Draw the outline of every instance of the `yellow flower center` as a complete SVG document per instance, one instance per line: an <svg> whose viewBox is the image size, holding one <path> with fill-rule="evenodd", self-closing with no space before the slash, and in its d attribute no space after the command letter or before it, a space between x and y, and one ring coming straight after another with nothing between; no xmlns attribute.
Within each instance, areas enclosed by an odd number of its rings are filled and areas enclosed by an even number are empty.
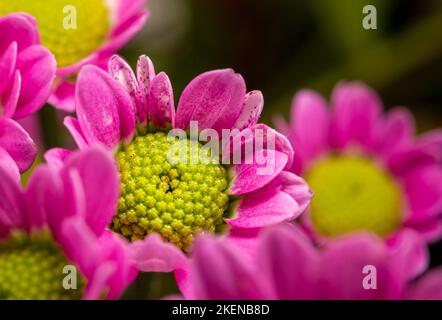
<svg viewBox="0 0 442 320"><path fill-rule="evenodd" d="M47 47L51 50L57 59L58 67L65 67L76 63L89 55L102 45L109 30L109 11L103 0L0 0L0 15L5 15L14 12L25 12L33 16L37 19L42 42Z"/></svg>
<svg viewBox="0 0 442 320"><path fill-rule="evenodd" d="M113 221L112 229L132 241L142 239L148 234L155 232L161 235L163 239L172 243L187 252L196 233L205 232L215 232L216 227L222 223L223 214L228 210L229 198L226 192L228 183L226 169L218 164L191 163L170 161L169 152L175 143L181 143L178 148L186 148L189 159L191 152L199 153L202 148L201 144L193 142L193 149L190 145L190 140L169 140L165 132L156 132L136 137L128 147L118 152L117 159L120 171L121 189L118 211Z"/></svg>
<svg viewBox="0 0 442 320"><path fill-rule="evenodd" d="M311 205L311 214L312 222L316 230L326 236L336 236L355 231L371 231L381 236L385 236L393 232L400 224L402 220L402 203L401 191L391 175L369 159L359 156L331 156L316 164L308 171L306 178L315 195Z"/></svg>
<svg viewBox="0 0 442 320"><path fill-rule="evenodd" d="M82 290L84 286L84 282L79 272L77 278L77 289L70 288L66 289L63 282L67 274L63 272L65 266L70 265L60 249L47 234L30 237L27 235L20 234L13 236L7 240L0 243L0 299L23 300L39 300L80 299L82 295Z"/></svg>

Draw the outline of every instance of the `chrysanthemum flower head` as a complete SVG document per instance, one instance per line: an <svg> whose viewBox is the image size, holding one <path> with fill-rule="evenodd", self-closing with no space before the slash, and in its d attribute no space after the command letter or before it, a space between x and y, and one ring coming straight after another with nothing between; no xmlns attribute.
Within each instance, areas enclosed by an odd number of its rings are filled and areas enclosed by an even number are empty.
<svg viewBox="0 0 442 320"><path fill-rule="evenodd" d="M442 135L436 132L415 138L413 118L405 108L396 108L384 114L380 99L371 89L360 83L349 83L343 82L336 87L332 95L330 111L322 97L311 91L302 91L295 96L292 109L292 121L290 125L281 122L280 129L286 133L298 152L295 156L293 171L304 176L316 194L304 223L317 239L331 238L357 231L369 231L385 238L388 243L405 230L412 229L429 241L439 240L442 233L442 167L440 163Z"/></svg>
<svg viewBox="0 0 442 320"><path fill-rule="evenodd" d="M242 246L248 246L248 240L261 227L295 219L300 215L309 203L311 192L303 180L287 170L293 159L293 151L286 139L274 130L257 122L263 106L263 96L258 90L247 93L243 78L230 69L212 71L199 75L185 88L175 113L171 82L165 73L156 74L151 61L145 55L139 58L136 77L129 66L116 55L110 60L109 74L94 66L86 66L80 72L77 83L76 109L78 120L67 116L65 123L80 148L97 143L104 145L113 153L118 165L120 177L120 198L111 229L134 242L142 270L171 271L178 268L177 260L185 264L184 252L190 251L196 234L203 233L226 232ZM221 134L224 129L237 129L220 148L220 154L206 162L175 162L169 157L171 149L180 154L184 149L184 158L189 159L201 153L207 145L202 139L191 139L191 135L203 133L205 129L212 129L212 133ZM247 142L254 142L260 137L274 137L273 144L265 140L259 146L260 156L250 155L249 162L240 161L237 165L222 161L235 155L235 149L243 149ZM70 156L68 151L54 150L46 155L52 163ZM257 160L269 160L273 165L270 171L264 174L259 173L266 163ZM175 129L185 136L179 138L169 136L169 129ZM246 129L249 134L241 137ZM192 128L196 122L199 129ZM247 156L245 152L240 160Z"/></svg>
<svg viewBox="0 0 442 320"><path fill-rule="evenodd" d="M40 38L35 19L27 14L19 13L15 13L0 17L0 118L22 118L35 112L43 106L49 96L53 80L56 70L56 65L54 57L44 46L40 45Z"/></svg>
<svg viewBox="0 0 442 320"><path fill-rule="evenodd" d="M229 239L218 239L212 236L201 236L196 242L192 260L188 269L190 281L184 292L186 299L240 300L255 299L277 299L282 300L305 299L330 299L334 300L351 299L419 299L423 297L430 299L440 298L442 279L440 271L433 271L417 282L413 282L414 278L423 272L426 266L419 263L427 254L422 246L417 246L415 241L410 241L410 237L399 237L393 247L387 247L383 241L372 233L353 234L340 237L320 248L316 247L300 228L294 225L281 225L264 231L259 237L257 249L253 255L245 255L232 244ZM412 232L411 237L417 236Z"/></svg>
<svg viewBox="0 0 442 320"><path fill-rule="evenodd" d="M112 217L118 194L118 179L116 169L113 161L106 152L99 148L91 148L72 155L63 167L42 165L33 172L27 188L23 190L19 178L11 172L6 164L0 160L0 245L0 299L80 299L116 298L135 277L136 271L132 254L124 240L105 230L105 227ZM97 194L99 183L107 183L107 189L100 192L100 199L91 196Z"/></svg>
<svg viewBox="0 0 442 320"><path fill-rule="evenodd" d="M81 67L86 64L105 65L110 56L119 49L140 30L146 20L148 14L145 8L147 0L53 0L49 6L46 0L37 0L33 1L23 0L12 1L6 0L0 0L0 15L16 12L25 12L33 16L37 19L42 41L54 54L58 64L57 79L54 93L51 97L50 102L61 108L72 111L74 107L73 101L74 85L71 81Z"/></svg>

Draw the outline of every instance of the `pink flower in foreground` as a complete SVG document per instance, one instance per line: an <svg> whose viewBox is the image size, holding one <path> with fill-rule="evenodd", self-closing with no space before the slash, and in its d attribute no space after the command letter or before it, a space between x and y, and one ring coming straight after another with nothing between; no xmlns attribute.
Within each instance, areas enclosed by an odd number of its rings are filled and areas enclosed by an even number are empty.
<svg viewBox="0 0 442 320"><path fill-rule="evenodd" d="M394 242L396 237L410 229L415 231L428 241L434 241L442 237L442 167L440 162L442 154L442 132L432 132L416 138L412 115L405 108L396 108L384 113L380 99L372 90L360 83L349 83L343 82L336 87L331 98L331 109L327 109L327 103L316 93L308 90L302 91L295 96L292 109L292 121L290 125L280 123L279 129L286 134L297 151L292 171L305 177L315 194L311 207L303 222L317 240L324 240L355 231L363 231L372 232L385 238L387 243Z"/></svg>
<svg viewBox="0 0 442 320"><path fill-rule="evenodd" d="M387 248L382 240L371 234L358 234L348 235L329 243L320 249L314 246L301 230L293 225L282 225L264 231L259 238L258 249L253 257L243 254L226 239L219 240L212 236L201 236L196 242L189 270L189 285L185 293L189 299L318 299L441 299L442 275L440 271L434 271L414 284L410 281L423 271L425 267L414 265L414 261L426 260L419 257L428 254L407 237L402 237L392 248Z"/></svg>
<svg viewBox="0 0 442 320"><path fill-rule="evenodd" d="M39 110L44 104L49 96L56 69L55 59L48 49L40 45L40 39L35 19L27 14L17 13L0 17L0 118L6 117L11 118L22 118Z"/></svg>
<svg viewBox="0 0 442 320"><path fill-rule="evenodd" d="M25 12L32 15L37 19L43 44L53 52L58 63L57 78L52 95L49 102L62 109L69 111L74 111L74 91L75 85L73 80L80 68L88 63L105 67L110 56L118 50L134 36L143 26L148 16L145 6L148 0L53 0L49 6L47 0L37 0L27 1L20 0L16 1L0 1L0 16L13 12ZM44 72L44 67L38 69Z"/></svg>
<svg viewBox="0 0 442 320"><path fill-rule="evenodd" d="M118 198L118 178L115 164L106 151L99 148L91 148L72 155L61 169L44 165L37 168L32 174L27 188L23 191L19 180L1 160L0 163L0 298L15 299L79 299L117 298L137 274L130 250L124 240L105 229L112 218ZM63 284L69 273L71 279L66 283L74 286L73 281L77 280L76 289L66 290ZM76 278L72 276L72 265L78 270ZM104 190L101 185L107 185Z"/></svg>
<svg viewBox="0 0 442 320"><path fill-rule="evenodd" d="M115 155L120 173L120 195L118 209L111 225L112 230L133 241L139 267L144 271L168 271L177 270L179 285L185 286L184 282L187 259L182 250L190 251L195 234L203 232L226 232L243 247L249 245L249 241L261 227L295 219L303 212L310 200L311 192L303 180L284 169L292 165L293 151L286 139L270 128L257 122L263 106L263 96L258 90L247 93L243 78L229 69L212 71L199 75L185 89L180 99L176 113L170 81L165 73L156 74L149 58L142 56L138 62L136 78L129 66L117 55L110 60L109 74L94 66L86 66L80 72L77 83L76 108L78 120L67 116L65 123L80 148L97 143L104 145ZM275 164L273 170L267 174L257 174L264 164L253 157L250 164L222 165L218 163L198 164L181 163L173 164L168 159L168 153L177 140L167 138L167 129L174 128L188 129L191 121L197 121L200 130L212 128L219 132L223 129L237 129L237 133L226 142L221 157L230 156L231 146L240 147L240 134L249 130L246 139L254 142L259 132L275 138L274 146L264 143L261 147L264 156ZM56 149L49 152L46 158L52 163L60 163L69 158L69 151ZM179 147L186 148L192 143L186 136ZM163 243L159 236L153 235L144 241L136 241L153 233L158 233L167 243ZM199 142L193 145L198 154L204 146Z"/></svg>

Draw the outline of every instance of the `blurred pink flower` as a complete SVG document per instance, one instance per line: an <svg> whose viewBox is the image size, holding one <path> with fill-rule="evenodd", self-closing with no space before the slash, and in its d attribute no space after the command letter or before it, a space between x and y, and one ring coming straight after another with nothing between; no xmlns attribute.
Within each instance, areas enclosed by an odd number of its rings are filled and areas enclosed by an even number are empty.
<svg viewBox="0 0 442 320"><path fill-rule="evenodd" d="M265 230L260 236L256 254L251 256L242 254L228 239L217 239L212 236L202 236L197 239L189 269L189 285L184 292L185 299L217 299L222 300L265 299L302 300L319 299L418 299L422 298L431 299L441 298L442 278L440 271L434 271L416 283L410 282L425 269L425 265L415 269L414 262L424 260L418 256L427 254L422 246L416 246L416 241L410 241L410 237L416 237L415 232L403 237L393 247L387 248L381 239L369 233L355 234L341 237L319 249L305 235L299 228L293 225L282 225Z"/></svg>
<svg viewBox="0 0 442 320"><path fill-rule="evenodd" d="M257 175L261 163L231 165L220 181L226 180L222 190L210 190L200 173L188 173L198 175L191 182L197 190L194 200L172 196L172 192L159 196L172 197L164 205L194 205L200 210L227 210L226 201L231 203L232 216L226 220L224 211L217 218L227 223L229 237L242 247L252 246L253 238L261 227L295 219L304 211L310 201L311 193L304 181L285 169L291 165L293 152L288 141L273 129L257 122L263 107L263 97L260 91L246 92L246 86L242 77L231 69L210 71L195 77L183 92L175 115L172 87L166 73L156 74L150 59L145 56L139 58L136 77L128 65L117 55L110 60L109 74L94 66L86 66L80 72L77 83L76 111L78 118L66 117L65 124L81 149L97 143L104 145L118 155L122 152L130 152L130 157L123 161L119 160L120 170L133 170L123 172L122 194L133 192L126 198L120 199L121 205L126 208L126 201L133 203L134 210L121 218L125 226L114 226L133 240L138 240L141 231L151 234L149 227L160 225L157 229L164 238L175 244L187 243L193 238L192 229L207 217L202 219L191 209L186 216L179 210L164 214L153 220L147 220L150 215L157 217L157 210L147 214L145 210L150 210L147 201L150 195L155 210L155 197L163 180L156 176L143 177L145 170L149 173L161 167L148 164L134 169L148 154L138 154L138 148L148 148L144 139L148 136L157 140L162 138L154 133L164 132L169 128L188 129L190 121L198 121L199 129L212 128L219 132L223 129L251 129L251 133L259 129L266 135L274 134L276 141L271 153L264 143L264 154L275 157L276 166L269 175ZM163 242L159 236L154 235L133 243L139 268L144 271L176 271L179 285L185 287L186 277L187 257L177 246ZM50 150L45 156L54 165L61 164L69 155L69 150ZM149 192L145 184L155 179L160 183ZM126 191L135 186L144 185L139 191ZM213 225L206 230L196 226L196 230L214 232ZM204 197L204 193L216 195L216 199ZM218 173L226 170L218 165ZM162 176L170 176L170 172L163 172ZM235 136L228 143L228 147L235 140ZM131 180L136 171L139 176ZM227 155L230 149L223 148ZM249 139L256 139L254 133Z"/></svg>
<svg viewBox="0 0 442 320"><path fill-rule="evenodd" d="M50 93L53 79L56 71L56 62L49 50L40 44L40 38L35 19L27 14L20 13L16 13L0 17L0 118L22 118L39 110L45 103Z"/></svg>
<svg viewBox="0 0 442 320"><path fill-rule="evenodd" d="M50 295L57 294L64 298L70 295L62 286L62 270L54 269L61 274L47 274L54 270L49 261L67 264L72 263L78 268L85 283L79 296L85 299L96 299L104 297L111 299L117 298L134 279L137 273L131 253L125 241L119 237L105 229L112 219L118 198L118 177L114 162L107 152L100 148L94 147L73 154L66 162L62 168L40 165L31 176L27 188L23 190L19 179L0 160L0 242L0 246L7 246L10 241L14 242L14 235L19 231L26 239L26 245L14 245L11 250L0 251L0 262L4 259L3 254L13 254L21 250L26 250L40 241L38 246L30 251L31 256L35 254L31 269L26 271L26 281L36 280L35 287L21 293L24 298L32 293ZM61 279L54 284L41 281L40 276L48 276L53 279ZM13 294L7 288L3 278L0 289L4 295ZM45 267L42 274L33 274L32 270L41 265ZM41 235L51 235L45 241L41 247ZM20 280L21 273L15 273L12 281ZM17 269L22 266L11 263L7 267ZM0 276L6 276L7 269L0 269ZM9 261L23 261L25 255L20 255L20 259ZM45 256L48 261L39 261ZM102 185L107 185L103 190Z"/></svg>
<svg viewBox="0 0 442 320"><path fill-rule="evenodd" d="M330 111L323 97L312 91L304 90L296 95L293 102L290 126L283 119L278 119L278 129L287 135L296 151L292 171L305 177L315 195L308 213L304 215L303 224L317 241L325 241L333 237L355 231L373 232L383 237L389 244L407 230L414 230L429 242L439 240L442 234L442 165L442 131L435 131L416 138L413 117L405 108L396 108L384 113L381 100L371 89L360 83L341 82L333 91Z"/></svg>

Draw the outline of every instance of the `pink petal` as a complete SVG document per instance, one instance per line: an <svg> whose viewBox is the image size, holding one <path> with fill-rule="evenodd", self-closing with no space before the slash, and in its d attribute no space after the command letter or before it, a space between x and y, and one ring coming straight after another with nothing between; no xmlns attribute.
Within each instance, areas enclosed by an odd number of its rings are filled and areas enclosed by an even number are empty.
<svg viewBox="0 0 442 320"><path fill-rule="evenodd" d="M388 167L393 174L397 176L404 176L418 168L424 167L436 163L437 159L436 155L429 150L418 145L412 145L412 146L401 148L400 150L396 150L387 156L385 160Z"/></svg>
<svg viewBox="0 0 442 320"><path fill-rule="evenodd" d="M264 233L260 240L258 260L258 267L263 276L274 286L276 299L290 300L297 299L320 299L318 277L321 266L319 263L319 255L309 239L303 234L301 230L293 225L282 225L271 229Z"/></svg>
<svg viewBox="0 0 442 320"><path fill-rule="evenodd" d="M54 84L55 88L52 93L48 100L49 103L55 106L59 109L69 112L75 111L75 85L69 81L63 81L58 84Z"/></svg>
<svg viewBox="0 0 442 320"><path fill-rule="evenodd" d="M39 45L35 45L27 48L18 55L17 63L17 67L20 71L22 80L20 95L15 116L16 118L24 117L36 111L42 107L49 96L52 86L52 82L54 78L56 70L56 62L54 57L50 51L44 47Z"/></svg>
<svg viewBox="0 0 442 320"><path fill-rule="evenodd" d="M130 141L134 135L135 129L135 116L133 103L129 95L120 84L104 71L94 66L86 66L82 68L78 77L76 91L77 114L81 129L88 143L95 141L100 142L109 148L113 149L123 140Z"/></svg>
<svg viewBox="0 0 442 320"><path fill-rule="evenodd" d="M26 212L26 219L31 227L39 228L43 228L46 224L45 201L45 190L49 187L50 181L50 176L49 169L44 166L38 166L32 173L29 179L29 181L24 194L25 205L27 209Z"/></svg>
<svg viewBox="0 0 442 320"><path fill-rule="evenodd" d="M8 153L14 160L16 162L20 172L26 171L32 164L35 158L37 153L37 149L34 143L27 133L19 124L14 121L10 119L0 119L0 147L7 151Z"/></svg>
<svg viewBox="0 0 442 320"><path fill-rule="evenodd" d="M6 170L12 174L17 180L20 180L20 173L16 163L6 150L0 147L0 162L3 164L4 168L9 168Z"/></svg>
<svg viewBox="0 0 442 320"><path fill-rule="evenodd" d="M414 285L408 290L407 298L417 300L442 300L442 268L438 268L430 271Z"/></svg>
<svg viewBox="0 0 442 320"><path fill-rule="evenodd" d="M405 191L411 212L411 216L408 219L407 223L417 223L426 221L437 218L442 212L442 169L439 165L423 166L407 174L404 179Z"/></svg>
<svg viewBox="0 0 442 320"><path fill-rule="evenodd" d="M88 144L80 126L80 124L78 120L72 117L68 116L64 118L64 124L65 126L68 130L79 148L82 149L88 146Z"/></svg>
<svg viewBox="0 0 442 320"><path fill-rule="evenodd" d="M137 64L137 77L139 88L140 103L137 106L137 110L139 122L145 124L148 119L148 98L150 93L151 83L155 76L155 72L153 64L149 57L143 55L139 57Z"/></svg>
<svg viewBox="0 0 442 320"><path fill-rule="evenodd" d="M235 208L235 217L230 219L224 219L227 223L234 227L241 228L257 228L276 224L294 219L298 213L299 207L295 200L287 194L278 190L264 190L248 195L239 201L239 205Z"/></svg>
<svg viewBox="0 0 442 320"><path fill-rule="evenodd" d="M14 72L16 64L17 54L17 42L13 42L6 48L5 52L0 52L0 96L3 91L9 83Z"/></svg>
<svg viewBox="0 0 442 320"><path fill-rule="evenodd" d="M49 166L57 168L62 168L66 160L73 152L73 151L65 149L59 148L55 148L48 150L44 155L44 157Z"/></svg>
<svg viewBox="0 0 442 320"><path fill-rule="evenodd" d="M382 102L375 92L363 84L359 83L344 83L338 85L334 90L332 96L332 105L334 114L332 124L333 142L336 147L341 148L345 148L350 142L358 143L367 148L372 150L375 139L377 135L376 131L382 110Z"/></svg>
<svg viewBox="0 0 442 320"><path fill-rule="evenodd" d="M432 154L436 155L438 160L442 162L442 129L437 129L439 130L433 130L420 136L418 140L418 143L420 147Z"/></svg>
<svg viewBox="0 0 442 320"><path fill-rule="evenodd" d="M166 128L169 124L174 128L175 115L174 102L173 91L171 83L168 77L164 72L160 72L157 76L152 79L150 93L148 97L148 110L149 116L156 127L160 128Z"/></svg>
<svg viewBox="0 0 442 320"><path fill-rule="evenodd" d="M187 257L175 246L169 243L164 242L158 234L151 234L143 240L136 241L131 245L138 269L145 272L170 272L186 268L187 264Z"/></svg>
<svg viewBox="0 0 442 320"><path fill-rule="evenodd" d="M257 190L265 186L277 176L284 168L287 162L288 158L286 154L275 151L266 150L260 157L258 153L250 155L246 158L244 163L232 166L230 173L233 177L233 181L230 187L230 193L233 195L243 195Z"/></svg>
<svg viewBox="0 0 442 320"><path fill-rule="evenodd" d="M129 94L132 99L134 107L138 105L139 96L138 95L138 86L137 81L133 72L131 68L122 58L117 55L113 55L109 61L108 66L109 74L122 85Z"/></svg>
<svg viewBox="0 0 442 320"><path fill-rule="evenodd" d="M0 110L2 112L2 116L7 117L14 117L15 113L19 99L22 83L21 75L19 70L16 70L11 81L10 81L8 86L6 87L2 97L0 97L0 101L3 106L3 110Z"/></svg>
<svg viewBox="0 0 442 320"><path fill-rule="evenodd" d="M235 74L233 70L228 69L207 72L200 75L190 82L183 92L179 101L176 118L176 127L180 128L185 130L189 128L190 121L198 121L198 125L200 130L207 128L217 130L220 134L222 129L229 129L233 127L236 121L242 112L244 97L246 93L246 88L245 83L241 75Z"/></svg>
<svg viewBox="0 0 442 320"><path fill-rule="evenodd" d="M234 127L240 130L256 125L261 114L263 109L264 103L264 98L261 91L254 91L247 93L244 99L244 103L242 111L235 124Z"/></svg>
<svg viewBox="0 0 442 320"><path fill-rule="evenodd" d="M84 196L86 220L89 226L97 235L101 235L106 227L110 224L117 207L117 203L119 195L119 183L118 174L115 162L109 153L101 148L93 147L73 154L68 158L61 172L61 176L65 183L70 183L71 175L72 172L77 172L81 181L81 185Z"/></svg>
<svg viewBox="0 0 442 320"><path fill-rule="evenodd" d="M7 47L13 42L17 42L18 47L18 51L23 50L28 47L39 42L39 36L37 28L35 19L31 16L23 13L15 13L0 17L0 33L2 36L0 39L0 52L4 52Z"/></svg>
<svg viewBox="0 0 442 320"><path fill-rule="evenodd" d="M304 164L309 162L321 155L328 146L329 130L329 117L325 100L320 95L315 92L307 90L302 90L294 98L292 105L292 121L291 134L294 140L293 145L296 157Z"/></svg>

